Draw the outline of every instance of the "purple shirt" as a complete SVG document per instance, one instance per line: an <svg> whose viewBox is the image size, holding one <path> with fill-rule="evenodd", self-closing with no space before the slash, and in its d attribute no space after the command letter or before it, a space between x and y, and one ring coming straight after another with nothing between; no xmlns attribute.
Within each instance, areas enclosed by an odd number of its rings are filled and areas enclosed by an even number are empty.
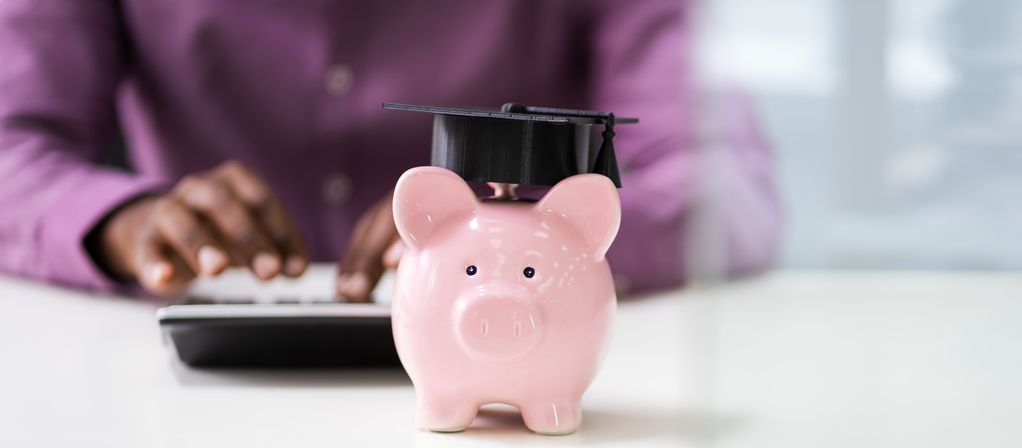
<svg viewBox="0 0 1022 448"><path fill-rule="evenodd" d="M293 0L286 1L124 0L1 0L0 5L0 270L68 285L109 289L116 285L99 270L82 243L89 231L116 206L142 193L167 187L185 174L208 169L228 159L240 159L268 179L297 220L314 260L333 261L344 251L357 217L391 188L405 169L429 163L432 119L425 115L381 110L383 101L430 105L497 107L509 101L542 106L596 109L642 118L639 125L618 126L615 140L622 177L623 226L608 258L619 278L636 290L677 285L683 279L686 217L696 199L693 141L687 112L686 14L679 1L443 1L433 2ZM740 270L766 265L776 249L778 214L765 145L747 126L728 143L726 171L721 177L729 267ZM135 173L125 173L99 164L117 131L123 134Z"/></svg>

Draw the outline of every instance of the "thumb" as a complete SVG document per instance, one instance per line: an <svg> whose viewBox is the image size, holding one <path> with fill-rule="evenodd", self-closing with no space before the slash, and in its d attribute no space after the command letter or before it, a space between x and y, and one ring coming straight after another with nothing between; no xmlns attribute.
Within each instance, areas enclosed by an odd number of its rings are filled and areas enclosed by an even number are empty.
<svg viewBox="0 0 1022 448"><path fill-rule="evenodd" d="M148 291L158 295L168 296L182 291L196 275L189 266L187 262L175 253L168 254L157 239L153 238L143 242L137 247L135 276L140 285Z"/></svg>

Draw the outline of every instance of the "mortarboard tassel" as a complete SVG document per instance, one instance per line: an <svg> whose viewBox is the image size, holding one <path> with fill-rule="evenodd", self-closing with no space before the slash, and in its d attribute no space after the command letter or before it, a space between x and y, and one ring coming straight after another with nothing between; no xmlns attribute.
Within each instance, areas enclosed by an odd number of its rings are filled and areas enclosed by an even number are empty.
<svg viewBox="0 0 1022 448"><path fill-rule="evenodd" d="M593 170L594 173L602 174L610 178L617 188L622 188L620 176L613 144L613 139L615 135L614 129L614 114L609 114L607 118L605 130L602 133L603 141L599 150Z"/></svg>

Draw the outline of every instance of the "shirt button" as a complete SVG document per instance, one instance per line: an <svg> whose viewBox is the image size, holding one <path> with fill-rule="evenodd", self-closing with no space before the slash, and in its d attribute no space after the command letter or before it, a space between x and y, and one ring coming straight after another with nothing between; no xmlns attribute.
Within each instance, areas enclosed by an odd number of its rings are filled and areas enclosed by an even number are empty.
<svg viewBox="0 0 1022 448"><path fill-rule="evenodd" d="M327 206L334 207L340 207L346 204L350 198L351 194L351 182L349 177L342 173L330 173L324 180L322 186L322 194L324 202Z"/></svg>
<svg viewBox="0 0 1022 448"><path fill-rule="evenodd" d="M343 64L337 64L329 68L326 73L324 81L326 90L330 95L338 97L345 95L350 91L354 83L354 72L350 66Z"/></svg>

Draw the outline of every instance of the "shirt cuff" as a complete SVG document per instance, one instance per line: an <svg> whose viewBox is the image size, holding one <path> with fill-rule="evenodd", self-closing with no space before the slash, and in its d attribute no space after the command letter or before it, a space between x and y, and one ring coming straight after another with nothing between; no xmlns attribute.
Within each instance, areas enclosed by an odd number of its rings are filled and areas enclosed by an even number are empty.
<svg viewBox="0 0 1022 448"><path fill-rule="evenodd" d="M46 268L44 277L50 281L71 286L111 291L126 286L107 276L95 262L85 246L85 238L97 224L120 205L142 194L166 189L168 185L166 181L108 170L93 173L56 203L43 220L41 228L41 255Z"/></svg>

